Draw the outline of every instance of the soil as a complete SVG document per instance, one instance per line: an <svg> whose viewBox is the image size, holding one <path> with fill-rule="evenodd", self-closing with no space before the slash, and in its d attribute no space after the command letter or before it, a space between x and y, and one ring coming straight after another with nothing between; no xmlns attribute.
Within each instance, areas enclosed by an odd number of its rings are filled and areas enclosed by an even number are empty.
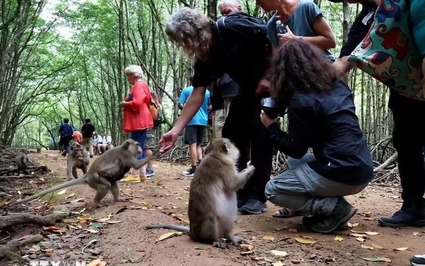
<svg viewBox="0 0 425 266"><path fill-rule="evenodd" d="M129 202L113 203L110 193L106 199L107 207L94 209L91 203L94 193L87 185L80 185L67 189L65 193L55 196L45 204L46 198L28 204L30 212L46 213L52 210L71 211L69 219L53 228L43 228L35 226L21 226L7 232L11 239L34 233L43 233L47 241L22 249L22 256L35 260L69 260L82 259L88 262L98 258L110 265L118 266L143 265L276 265L409 265L408 260L412 255L425 252L424 238L425 229L409 227L398 229L377 226L377 217L388 215L399 209L401 201L398 187L371 185L359 194L347 197L348 201L358 208L358 212L350 221L351 229L327 235L314 233L302 226L300 217L285 219L271 217L279 208L268 202L268 211L260 215L239 215L235 230L237 235L247 240L248 244L241 247L231 246L227 249L220 249L191 241L187 235L181 235L158 241L159 237L172 231L164 229L144 230L145 225L160 223L185 224L187 220L188 189L191 181L182 177L181 172L186 170L187 166L154 161L155 177L146 183L120 183L121 195ZM40 154L32 154L33 158L51 169L54 173L40 180L34 181L32 188L42 189L51 185L52 181L65 180L66 168L66 159L60 156L57 151L44 151ZM385 260L387 262L370 262L364 258ZM272 250L279 251L287 256L273 255ZM1 265L22 265L2 261Z"/></svg>

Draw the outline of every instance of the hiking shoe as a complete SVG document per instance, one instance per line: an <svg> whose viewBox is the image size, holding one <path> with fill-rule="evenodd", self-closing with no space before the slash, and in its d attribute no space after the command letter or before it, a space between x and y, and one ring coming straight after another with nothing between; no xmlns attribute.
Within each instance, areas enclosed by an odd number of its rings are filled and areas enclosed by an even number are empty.
<svg viewBox="0 0 425 266"><path fill-rule="evenodd" d="M151 168L146 168L146 177L149 178L155 175L154 170Z"/></svg>
<svg viewBox="0 0 425 266"><path fill-rule="evenodd" d="M413 266L420 266L425 265L425 255L414 255L414 256L410 258L410 264Z"/></svg>
<svg viewBox="0 0 425 266"><path fill-rule="evenodd" d="M410 208L406 208L402 207L401 210L400 210L396 212L391 216L384 217L380 217L378 220L379 225L384 226L392 227L394 228L407 226L411 226L420 227L425 226L425 214L423 211L419 210L415 210Z"/></svg>
<svg viewBox="0 0 425 266"><path fill-rule="evenodd" d="M260 201L252 199L249 199L246 204L239 208L239 212L240 212L243 214L260 214L267 211L267 207L265 203L263 203Z"/></svg>
<svg viewBox="0 0 425 266"><path fill-rule="evenodd" d="M244 199L238 199L237 202L237 207L238 209L245 205L246 204L248 200Z"/></svg>
<svg viewBox="0 0 425 266"><path fill-rule="evenodd" d="M321 219L311 224L311 229L315 232L327 234L332 232L338 229L338 228L346 223L353 217L357 210L349 203L342 197L337 203L334 209L330 215L325 216Z"/></svg>
<svg viewBox="0 0 425 266"><path fill-rule="evenodd" d="M194 175L195 169L196 171L196 166L192 166L192 167L182 173L183 176L189 177L193 177Z"/></svg>
<svg viewBox="0 0 425 266"><path fill-rule="evenodd" d="M302 219L302 224L307 227L311 227L314 223L318 222L322 219L324 219L324 216L320 216L321 215L317 216L304 216ZM338 227L335 231L343 231L349 229L348 222L346 222Z"/></svg>

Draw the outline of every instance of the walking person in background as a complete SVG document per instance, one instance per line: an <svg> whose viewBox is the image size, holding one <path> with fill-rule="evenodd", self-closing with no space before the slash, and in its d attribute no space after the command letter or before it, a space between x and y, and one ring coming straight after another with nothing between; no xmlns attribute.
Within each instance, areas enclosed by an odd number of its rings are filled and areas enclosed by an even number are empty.
<svg viewBox="0 0 425 266"><path fill-rule="evenodd" d="M210 92L207 90L202 104L198 111L195 115L189 122L186 126L184 136L184 143L189 145L189 151L191 166L188 170L184 171L182 174L187 177L192 177L196 170L197 165L199 164L202 159L203 155L201 145L202 144L208 122L208 108L210 101ZM180 96L178 103L179 103L179 108L182 110L193 90L193 86L190 86L183 89Z"/></svg>
<svg viewBox="0 0 425 266"><path fill-rule="evenodd" d="M93 124L92 126L91 120L88 118L86 118L85 121L84 125L82 126L81 131L83 137L82 141L82 145L84 145L86 150L89 152L90 158L93 158L93 133L95 132L95 128Z"/></svg>
<svg viewBox="0 0 425 266"><path fill-rule="evenodd" d="M70 149L70 145L69 147L70 142L73 138L73 134L74 130L72 126L69 123L69 119L67 118L65 118L59 129L60 139L60 144L64 145L63 146L62 156L66 156Z"/></svg>

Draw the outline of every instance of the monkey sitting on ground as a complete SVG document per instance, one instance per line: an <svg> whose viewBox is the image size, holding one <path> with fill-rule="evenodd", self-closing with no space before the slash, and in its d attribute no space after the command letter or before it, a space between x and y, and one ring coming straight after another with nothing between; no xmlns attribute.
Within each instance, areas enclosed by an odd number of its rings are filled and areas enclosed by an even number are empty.
<svg viewBox="0 0 425 266"><path fill-rule="evenodd" d="M71 151L72 152L68 153L67 160L67 177L70 181L72 172L72 176L76 179L78 178L77 169L77 168L82 170L83 174L87 173L88 166L90 162L89 156L88 152L84 149L85 148L76 142L70 144Z"/></svg>
<svg viewBox="0 0 425 266"><path fill-rule="evenodd" d="M151 157L146 158L142 160L137 160L137 156L143 151L135 140L128 139L121 145L111 149L101 155L93 162L88 171L83 177L65 182L37 194L21 200L16 201L13 205L30 201L39 197L58 190L78 184L87 183L92 188L96 190L96 194L93 200L96 207L102 207L106 205L99 202L107 195L108 191L111 191L115 202L121 201L119 197L119 190L117 181L121 180L130 169L130 168L139 169L149 161Z"/></svg>
<svg viewBox="0 0 425 266"><path fill-rule="evenodd" d="M193 241L212 244L215 247L224 248L228 247L222 239L224 238L236 246L244 241L242 238L236 237L232 234L233 225L237 218L237 202L236 191L242 188L253 174L255 170L254 166L250 165L241 172L237 172L236 164L239 157L239 151L229 139L223 138L220 138L211 140L205 149L205 156L196 170L190 185L188 212L190 227L184 226L160 224L147 226L146 229L161 228L165 228L180 231L187 233Z"/></svg>

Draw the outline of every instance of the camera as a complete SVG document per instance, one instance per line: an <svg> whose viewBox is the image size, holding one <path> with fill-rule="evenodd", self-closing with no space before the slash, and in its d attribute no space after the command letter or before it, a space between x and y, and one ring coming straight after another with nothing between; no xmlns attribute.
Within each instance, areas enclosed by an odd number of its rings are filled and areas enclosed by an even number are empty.
<svg viewBox="0 0 425 266"><path fill-rule="evenodd" d="M277 103L272 97L269 97L261 99L261 107L264 112L269 118L274 119L281 115L281 110L282 110Z"/></svg>

